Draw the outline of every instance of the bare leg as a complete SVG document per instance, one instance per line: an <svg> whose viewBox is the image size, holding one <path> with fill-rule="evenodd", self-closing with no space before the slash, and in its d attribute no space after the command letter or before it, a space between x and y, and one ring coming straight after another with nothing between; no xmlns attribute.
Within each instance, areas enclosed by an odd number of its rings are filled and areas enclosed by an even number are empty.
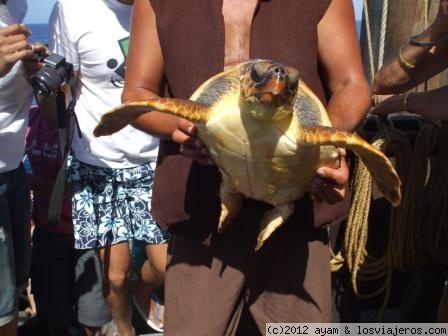
<svg viewBox="0 0 448 336"><path fill-rule="evenodd" d="M148 259L147 267L142 267L142 279L147 286L152 286L151 290L158 286L162 285L164 280L166 267L166 263L167 249L168 244L167 243L163 244L150 244L146 245L146 251Z"/></svg>
<svg viewBox="0 0 448 336"><path fill-rule="evenodd" d="M148 245L146 247L146 251L148 258L144 263L141 268L139 281L136 283L134 295L135 299L142 310L142 311L147 312L146 320L152 320L155 326L162 328L163 326L163 319L164 307L159 305L153 299L149 300L151 292L157 287L163 285L165 274L166 262L167 244Z"/></svg>
<svg viewBox="0 0 448 336"><path fill-rule="evenodd" d="M94 336L96 332L100 330L100 328L99 327L95 327L83 326L84 331L86 336Z"/></svg>
<svg viewBox="0 0 448 336"><path fill-rule="evenodd" d="M7 325L0 326L0 335L5 336L17 336L18 316L16 311L14 319L6 324Z"/></svg>
<svg viewBox="0 0 448 336"><path fill-rule="evenodd" d="M131 275L131 260L128 242L124 242L118 244L106 247L99 250L99 256L103 267L105 286L105 295L110 311L115 322L120 336L133 336L134 332L131 321L132 313L131 292L132 294L130 281Z"/></svg>

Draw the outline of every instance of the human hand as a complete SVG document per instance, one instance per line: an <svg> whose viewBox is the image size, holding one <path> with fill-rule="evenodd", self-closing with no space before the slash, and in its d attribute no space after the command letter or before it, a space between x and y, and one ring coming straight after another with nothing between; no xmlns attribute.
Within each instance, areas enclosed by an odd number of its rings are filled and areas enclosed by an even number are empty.
<svg viewBox="0 0 448 336"><path fill-rule="evenodd" d="M309 192L312 199L317 202L324 202L330 204L334 204L343 200L347 192L347 184L349 177L349 171L346 160L346 153L345 149L339 148L338 151L339 152L340 164L339 168L320 167L316 172L316 176L313 178Z"/></svg>
<svg viewBox="0 0 448 336"><path fill-rule="evenodd" d="M0 78L6 75L18 61L32 56L33 52L33 48L28 41L28 37L31 33L25 25L21 24L13 24L4 28L0 28Z"/></svg>
<svg viewBox="0 0 448 336"><path fill-rule="evenodd" d="M214 164L214 163L207 149L201 139L197 135L198 131L194 123L182 118L178 118L178 124L176 130L172 134L172 140L180 145L180 150L181 154L185 156L195 160L202 164L206 165L210 165Z"/></svg>
<svg viewBox="0 0 448 336"><path fill-rule="evenodd" d="M31 46L34 51L32 55L23 59L23 63L25 71L27 78L34 74L43 67L43 62L39 62L39 56L42 55L48 55L50 54L50 50L46 46L41 43L38 42Z"/></svg>
<svg viewBox="0 0 448 336"><path fill-rule="evenodd" d="M378 104L373 107L370 111L371 114L376 115L387 115L391 113L402 112L408 109L406 101L407 100L406 96L409 94L399 94L397 95L393 95L387 96L387 98L383 100L380 97Z"/></svg>

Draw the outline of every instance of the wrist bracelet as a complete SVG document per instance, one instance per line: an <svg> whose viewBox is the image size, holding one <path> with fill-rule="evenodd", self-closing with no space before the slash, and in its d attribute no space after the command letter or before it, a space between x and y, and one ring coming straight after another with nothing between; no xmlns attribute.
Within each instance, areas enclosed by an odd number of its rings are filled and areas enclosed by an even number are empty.
<svg viewBox="0 0 448 336"><path fill-rule="evenodd" d="M409 41L408 41L410 45L414 46L425 47L433 47L435 44L436 43L432 41L424 42L418 41L415 39L419 36L417 35L410 37Z"/></svg>
<svg viewBox="0 0 448 336"><path fill-rule="evenodd" d="M402 55L402 47L403 47L402 45L399 49L398 56L397 56L399 64L403 67L411 70L416 68L416 65L413 64L406 60Z"/></svg>

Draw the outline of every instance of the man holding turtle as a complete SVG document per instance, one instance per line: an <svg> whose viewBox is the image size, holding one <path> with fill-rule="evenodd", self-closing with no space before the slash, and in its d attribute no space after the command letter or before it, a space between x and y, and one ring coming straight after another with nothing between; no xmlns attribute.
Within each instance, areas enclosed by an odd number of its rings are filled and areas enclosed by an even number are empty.
<svg viewBox="0 0 448 336"><path fill-rule="evenodd" d="M343 158L339 169L319 168L309 194L297 201L295 213L265 244L258 252L254 252L260 219L269 207L265 204L245 199L240 213L223 233L216 233L219 213L219 199L217 195L220 175L197 137L194 124L183 119L155 112L141 116L133 126L166 139L161 142L158 166L154 182L152 211L158 222L169 228L173 235L170 241L166 281L165 334L170 335L224 335L264 333L266 322L329 322L331 314L331 291L327 226L341 221L347 214L349 199L347 192L348 168ZM298 69L301 77L326 106L334 127L353 130L364 117L370 104L370 88L364 76L356 34L352 0L337 0L239 1L233 0L213 1L135 0L123 101L150 99L162 95L188 99L197 87L207 79L233 65L251 58L273 59Z"/></svg>

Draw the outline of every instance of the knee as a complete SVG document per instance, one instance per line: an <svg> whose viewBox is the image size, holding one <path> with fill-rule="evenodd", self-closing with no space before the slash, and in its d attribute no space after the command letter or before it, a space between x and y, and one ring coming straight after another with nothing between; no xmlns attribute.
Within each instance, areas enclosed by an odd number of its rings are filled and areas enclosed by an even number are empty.
<svg viewBox="0 0 448 336"><path fill-rule="evenodd" d="M166 268L166 264L162 262L156 262L150 261L150 265L157 277L164 280Z"/></svg>
<svg viewBox="0 0 448 336"><path fill-rule="evenodd" d="M107 288L113 291L120 291L126 288L129 284L130 279L130 275L126 271L122 270L114 270L108 272L107 277L105 280L106 289Z"/></svg>

